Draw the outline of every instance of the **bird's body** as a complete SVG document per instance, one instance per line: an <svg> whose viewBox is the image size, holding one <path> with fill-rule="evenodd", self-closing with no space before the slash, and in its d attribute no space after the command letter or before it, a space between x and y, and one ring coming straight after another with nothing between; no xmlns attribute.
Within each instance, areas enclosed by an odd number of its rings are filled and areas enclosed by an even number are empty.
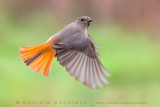
<svg viewBox="0 0 160 107"><path fill-rule="evenodd" d="M21 47L22 50L20 52L21 57L25 63L33 69L36 69L36 72L40 72L40 70L44 67L43 71L43 75L45 76L49 74L51 64L54 57L55 55L62 66L66 67L67 73L68 71L71 76L75 76L76 80L80 81L85 85L90 88L97 88L98 86L103 87L103 82L108 83L107 79L106 81L105 75L110 76L110 75L105 69L97 57L98 53L96 49L96 45L91 38L91 37L88 33L88 28L90 24L91 20L91 18L86 16L83 16L79 18L74 22L66 26L61 30L53 36L45 43L44 44L33 47Z"/></svg>

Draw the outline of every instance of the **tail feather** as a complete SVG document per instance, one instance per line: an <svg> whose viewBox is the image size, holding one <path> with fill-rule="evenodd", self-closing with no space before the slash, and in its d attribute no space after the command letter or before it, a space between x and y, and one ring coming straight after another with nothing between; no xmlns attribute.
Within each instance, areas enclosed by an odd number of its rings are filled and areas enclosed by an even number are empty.
<svg viewBox="0 0 160 107"><path fill-rule="evenodd" d="M25 61L35 56L36 54L37 56L38 50L37 52L33 52L26 54L20 53L21 55L22 60L23 58L23 61Z"/></svg>
<svg viewBox="0 0 160 107"><path fill-rule="evenodd" d="M21 50L24 50L33 49L43 45L43 44L39 45L30 47L20 47Z"/></svg>
<svg viewBox="0 0 160 107"><path fill-rule="evenodd" d="M36 69L36 73L39 73L44 66L46 62L48 59L48 57L43 57L42 61L39 63Z"/></svg>
<svg viewBox="0 0 160 107"><path fill-rule="evenodd" d="M31 67L32 71L33 69L37 69L39 65L43 62L45 62L45 60L47 57L47 53L44 53L42 57L42 55L39 57L32 63ZM44 64L43 63L43 65L44 65Z"/></svg>
<svg viewBox="0 0 160 107"><path fill-rule="evenodd" d="M25 50L21 48L20 54L22 59L23 59L23 61L27 60L33 57L39 52L43 49L42 48L40 48L44 46L38 46L40 47L35 46L36 48L35 47L34 49L34 45L32 49L27 47L25 47Z"/></svg>
<svg viewBox="0 0 160 107"><path fill-rule="evenodd" d="M48 57L48 61L47 61L43 71L43 75L48 75L48 72L49 74L51 64L54 57L54 54L50 53L52 54Z"/></svg>
<svg viewBox="0 0 160 107"><path fill-rule="evenodd" d="M28 66L30 64L42 54L40 51L39 53L34 56L29 58L30 59L28 59L24 61Z"/></svg>
<svg viewBox="0 0 160 107"><path fill-rule="evenodd" d="M43 69L43 76L47 76L49 73L52 61L56 53L56 51L51 48L51 45L54 44L50 41L47 42L43 44L31 47L20 47L21 51L19 53L22 59L27 66L31 67L32 70L35 69L37 74L38 73Z"/></svg>

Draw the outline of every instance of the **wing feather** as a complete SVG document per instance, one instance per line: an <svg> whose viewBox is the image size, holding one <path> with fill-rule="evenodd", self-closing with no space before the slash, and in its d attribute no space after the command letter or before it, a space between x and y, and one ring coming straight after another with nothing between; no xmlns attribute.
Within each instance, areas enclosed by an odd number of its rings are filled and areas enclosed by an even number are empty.
<svg viewBox="0 0 160 107"><path fill-rule="evenodd" d="M105 77L103 74L102 69L102 67L101 62L100 64L98 60L95 61L98 63L98 66L100 78L104 83L109 83L109 82Z"/></svg>
<svg viewBox="0 0 160 107"><path fill-rule="evenodd" d="M76 63L73 63L71 68L69 70L68 68L68 73L69 71L71 76L75 75L76 70L81 60L82 54L78 54L76 57L74 62Z"/></svg>
<svg viewBox="0 0 160 107"><path fill-rule="evenodd" d="M99 72L97 68L98 64L97 66L96 59L94 59L94 63L95 67L94 65L95 72L95 76L97 85L100 85L98 86L103 87L103 85L99 77Z"/></svg>
<svg viewBox="0 0 160 107"><path fill-rule="evenodd" d="M61 45L55 45L51 47L54 49L54 47L57 52L56 56L58 61L59 61L62 66L66 67L67 73L68 71L71 76L75 76L76 80L80 81L82 83L86 86L91 89L94 88L102 87L105 85L102 83L109 83L105 76L110 76L110 75L105 69L101 63L98 58L98 53L95 47L95 44L91 38L90 38L84 42L85 41L84 37L83 39L76 41L74 41L72 45L66 45L64 44L69 42L65 42L65 43L62 41Z"/></svg>
<svg viewBox="0 0 160 107"><path fill-rule="evenodd" d="M85 74L86 70L85 69L87 65L87 56L83 55L84 56L84 60L82 64L83 64L81 70L81 74L79 75L79 79L83 84L85 81Z"/></svg>
<svg viewBox="0 0 160 107"><path fill-rule="evenodd" d="M81 52L82 56L80 59L79 64L76 69L76 73L75 74L76 80L79 80L79 77L81 73L81 69L83 65L83 62L85 58L83 57L85 57Z"/></svg>
<svg viewBox="0 0 160 107"><path fill-rule="evenodd" d="M91 67L90 65L91 71L90 69L91 75L91 80L92 88L97 88L96 85L95 76L94 78L95 73L94 75L95 72L93 68L94 68L93 65L94 67L93 60L91 57L90 59Z"/></svg>

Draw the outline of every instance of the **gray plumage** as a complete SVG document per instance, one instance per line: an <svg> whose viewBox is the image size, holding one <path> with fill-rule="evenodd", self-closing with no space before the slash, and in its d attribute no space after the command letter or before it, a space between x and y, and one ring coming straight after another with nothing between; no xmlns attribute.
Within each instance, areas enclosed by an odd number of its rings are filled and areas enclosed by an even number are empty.
<svg viewBox="0 0 160 107"><path fill-rule="evenodd" d="M96 49L97 45L94 43L87 30L90 24L91 20L91 18L86 16L83 16L79 18L74 22L70 24L65 27L59 32L54 35L53 38L56 39L54 45L50 46L55 50L56 50L56 55L57 59L60 63L62 66L66 67L67 73L68 71L71 76L75 76L76 80L78 80L82 82L85 85L90 88L97 88L98 86L102 87L104 86L103 83L109 83L105 76L110 76L110 75L105 69L101 63L98 58L98 53Z"/></svg>

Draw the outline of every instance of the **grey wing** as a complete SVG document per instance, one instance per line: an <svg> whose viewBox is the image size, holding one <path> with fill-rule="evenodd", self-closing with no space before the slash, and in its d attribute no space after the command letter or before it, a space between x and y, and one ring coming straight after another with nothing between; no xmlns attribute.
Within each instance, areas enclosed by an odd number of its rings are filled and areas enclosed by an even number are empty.
<svg viewBox="0 0 160 107"><path fill-rule="evenodd" d="M57 51L57 52L56 56L58 61L59 61L62 66L64 66L71 76L75 76L76 80L78 80L88 87L91 88L97 88L98 86L102 87L104 86L103 83L109 83L105 76L110 76L110 75L105 69L99 60L97 56L97 52L94 44L89 38L87 39L82 38L78 40L73 42L72 46L68 47L65 47L63 43L59 43L51 47ZM84 42L86 43L83 43Z"/></svg>

